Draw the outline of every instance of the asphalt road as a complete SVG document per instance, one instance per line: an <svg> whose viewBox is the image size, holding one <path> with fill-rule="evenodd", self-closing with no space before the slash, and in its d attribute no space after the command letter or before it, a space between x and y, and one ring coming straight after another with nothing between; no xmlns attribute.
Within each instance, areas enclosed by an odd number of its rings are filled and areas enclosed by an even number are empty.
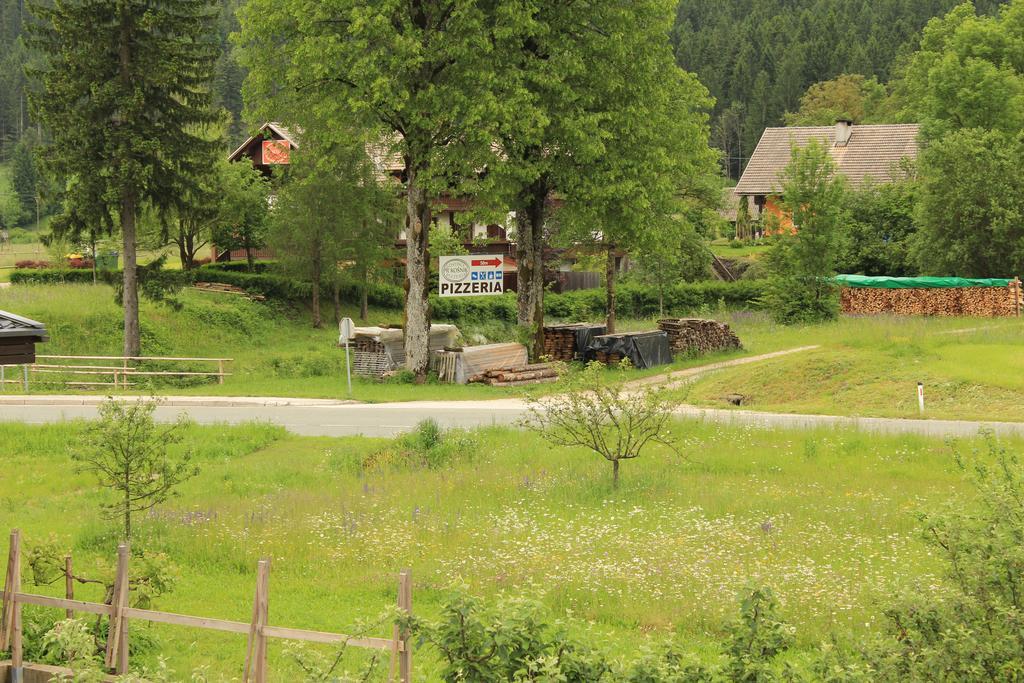
<svg viewBox="0 0 1024 683"><path fill-rule="evenodd" d="M289 401L285 399L223 399L219 406L216 399L173 399L156 410L158 420L171 421L183 412L199 423L209 424L263 421L281 425L296 434L330 436L358 435L389 436L407 431L424 419L433 418L445 427L473 427L500 424L514 424L526 415L527 405L519 400L440 402L416 402L385 404L341 404L328 401ZM1000 434L1024 436L1024 423L874 418L851 418L816 415L799 415L685 407L678 411L680 416L718 423L766 428L811 429L854 428L878 433L911 434L940 437L973 435L985 427ZM33 398L31 404L15 404L12 399L0 399L0 420L40 424L94 417L97 409L92 399L52 397Z"/></svg>

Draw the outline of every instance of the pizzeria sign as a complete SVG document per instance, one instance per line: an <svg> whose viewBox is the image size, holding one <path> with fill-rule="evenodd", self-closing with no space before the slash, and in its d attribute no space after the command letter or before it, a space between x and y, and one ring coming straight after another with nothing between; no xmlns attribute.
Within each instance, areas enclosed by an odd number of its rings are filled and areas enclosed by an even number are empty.
<svg viewBox="0 0 1024 683"><path fill-rule="evenodd" d="M444 297L474 296L502 294L504 290L503 258L498 255L466 255L462 256L439 256L439 296Z"/></svg>

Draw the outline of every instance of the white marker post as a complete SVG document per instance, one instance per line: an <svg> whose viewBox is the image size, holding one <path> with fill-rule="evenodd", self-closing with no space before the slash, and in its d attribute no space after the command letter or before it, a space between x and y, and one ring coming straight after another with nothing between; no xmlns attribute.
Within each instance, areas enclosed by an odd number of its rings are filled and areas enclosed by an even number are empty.
<svg viewBox="0 0 1024 683"><path fill-rule="evenodd" d="M918 382L918 394L919 410L922 415L925 410L925 405L924 386L923 382Z"/></svg>
<svg viewBox="0 0 1024 683"><path fill-rule="evenodd" d="M339 343L344 345L345 351L345 361L348 395L351 399L352 393L351 373L349 359L349 341L352 335L354 325L352 319L346 317L341 320L339 324Z"/></svg>

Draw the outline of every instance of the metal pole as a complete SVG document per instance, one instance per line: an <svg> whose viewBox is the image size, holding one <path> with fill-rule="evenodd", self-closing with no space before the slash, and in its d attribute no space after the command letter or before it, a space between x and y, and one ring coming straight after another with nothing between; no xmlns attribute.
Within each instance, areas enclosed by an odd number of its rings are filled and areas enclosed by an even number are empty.
<svg viewBox="0 0 1024 683"><path fill-rule="evenodd" d="M0 364L0 393L6 393L5 366Z"/></svg>
<svg viewBox="0 0 1024 683"><path fill-rule="evenodd" d="M345 344L345 360L347 381L348 393L350 399L352 395L352 389L351 372L349 358L349 343L346 337Z"/></svg>
<svg viewBox="0 0 1024 683"><path fill-rule="evenodd" d="M24 390L26 394L29 393L29 368L26 363L23 367L23 378Z"/></svg>
<svg viewBox="0 0 1024 683"><path fill-rule="evenodd" d="M923 382L918 382L918 394L919 410L922 415L925 411L925 405L924 386Z"/></svg>

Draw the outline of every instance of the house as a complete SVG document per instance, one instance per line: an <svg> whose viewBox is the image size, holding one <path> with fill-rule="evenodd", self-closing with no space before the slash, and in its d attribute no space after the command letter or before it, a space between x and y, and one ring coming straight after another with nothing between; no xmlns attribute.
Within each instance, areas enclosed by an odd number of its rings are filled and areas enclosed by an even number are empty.
<svg viewBox="0 0 1024 683"><path fill-rule="evenodd" d="M791 160L791 150L795 147L805 147L812 140L821 140L827 147L836 166L836 173L845 177L850 187L857 189L873 184L885 184L903 178L901 165L904 160L916 160L919 150L918 138L921 127L917 124L854 125L852 121L842 120L832 126L810 127L778 127L765 130L735 189L735 193L740 197L750 197L750 212L753 219L775 216L783 226L792 225L780 204L785 169Z"/></svg>
<svg viewBox="0 0 1024 683"><path fill-rule="evenodd" d="M37 343L48 341L48 336L45 324L4 311L0 311L0 365L18 365L35 363L36 359L35 347Z"/></svg>
<svg viewBox="0 0 1024 683"><path fill-rule="evenodd" d="M272 175L274 167L290 165L291 151L299 148L296 136L287 128L278 123L268 122L262 125L257 132L252 135L227 157L229 161L234 162L247 159L268 178Z"/></svg>

